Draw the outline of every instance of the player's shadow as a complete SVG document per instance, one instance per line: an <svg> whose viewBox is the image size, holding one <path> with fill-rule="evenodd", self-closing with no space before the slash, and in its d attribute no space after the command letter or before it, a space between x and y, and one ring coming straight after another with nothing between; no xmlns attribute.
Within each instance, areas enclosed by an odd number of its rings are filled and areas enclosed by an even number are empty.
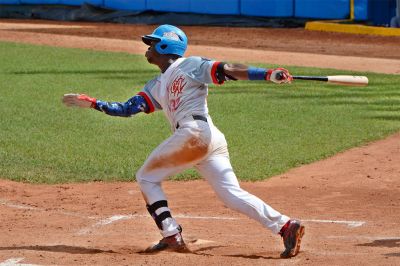
<svg viewBox="0 0 400 266"><path fill-rule="evenodd" d="M357 244L357 246L372 247L386 247L391 248L400 247L400 238L396 238L392 239L381 239L375 240L372 242L371 243Z"/></svg>
<svg viewBox="0 0 400 266"><path fill-rule="evenodd" d="M219 255L215 255L207 253L202 253L202 252L218 248L225 247L227 246L218 245L214 245L216 246L210 246L201 248L194 250L191 251L192 254L199 255L213 256L230 257L236 258L255 259L267 259L271 260L272 259L280 259L279 257L265 256L264 255L250 254L245 255L243 254L237 254Z"/></svg>
<svg viewBox="0 0 400 266"><path fill-rule="evenodd" d="M382 239L374 240L374 241L370 243L359 244L356 246L371 247L381 247L392 248L396 248L400 247L400 238L395 238L393 239ZM383 254L384 256L391 257L400 257L400 253L386 253L388 254Z"/></svg>
<svg viewBox="0 0 400 266"><path fill-rule="evenodd" d="M253 259L257 260L261 259L270 260L275 260L282 259L279 257L267 256L255 254L226 254L228 255L222 254L214 254L206 252L214 249L223 248L228 246L218 245L213 245L215 246L210 246L199 248L193 249L191 248L183 253L196 255L200 256L221 257L229 257L238 258ZM140 250L142 251L136 251L137 254L144 255L150 255L159 254L157 253L149 253L144 250Z"/></svg>
<svg viewBox="0 0 400 266"><path fill-rule="evenodd" d="M45 246L40 245L36 245L34 246L20 246L4 247L0 247L0 251L7 250L22 250L41 251L58 252L62 253L79 254L89 254L108 253L116 253L115 251L109 250L105 250L93 248L80 247L76 246L61 245Z"/></svg>

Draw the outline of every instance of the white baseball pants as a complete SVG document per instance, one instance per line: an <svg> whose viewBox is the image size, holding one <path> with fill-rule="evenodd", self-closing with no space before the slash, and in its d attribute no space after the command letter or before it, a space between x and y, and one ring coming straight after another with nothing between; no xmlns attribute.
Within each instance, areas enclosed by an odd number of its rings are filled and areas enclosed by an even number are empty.
<svg viewBox="0 0 400 266"><path fill-rule="evenodd" d="M259 198L249 193L241 188L230 163L226 140L224 136L213 124L209 115L207 118L208 122L198 120L194 120L191 116L179 122L179 128L167 139L156 148L150 155L136 175L137 180L147 204L150 205L158 201L167 200L160 183L167 178L191 167L195 167L211 186L216 193L226 206L232 209L244 214L260 223L265 227L277 234L285 223L289 220L289 217L281 214L268 205ZM163 224L163 229L160 233L165 237L170 236L178 232L176 227L177 223L174 219L167 219Z"/></svg>

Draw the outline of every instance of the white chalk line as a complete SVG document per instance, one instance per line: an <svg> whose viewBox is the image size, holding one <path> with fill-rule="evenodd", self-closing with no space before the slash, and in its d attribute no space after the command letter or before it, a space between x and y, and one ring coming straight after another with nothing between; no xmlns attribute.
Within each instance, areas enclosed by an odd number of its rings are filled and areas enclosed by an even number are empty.
<svg viewBox="0 0 400 266"><path fill-rule="evenodd" d="M71 216L76 217L88 219L98 219L98 217L84 215L79 213L67 211L55 210L47 210L43 208L35 207L29 205L17 203L14 203L8 200L4 199L0 199L0 205L3 205L11 208L29 210L36 211L47 212L51 211L55 213L67 216Z"/></svg>
<svg viewBox="0 0 400 266"><path fill-rule="evenodd" d="M134 195L139 193L141 193L136 190L128 190L128 194L130 195Z"/></svg>
<svg viewBox="0 0 400 266"><path fill-rule="evenodd" d="M126 220L140 218L148 218L150 215L140 214L134 214L130 215L114 215L104 219L102 219L91 226L87 228L81 229L78 233L79 235L86 234L94 228L103 226L122 220ZM321 223L343 224L352 228L359 227L365 224L365 221L358 221L336 220L310 219L302 219L302 222ZM197 216L181 214L174 215L175 218L186 219L193 219L216 220L241 220L242 218L218 216ZM46 211L45 209L31 206L23 204L18 204L4 199L0 199L0 204L12 208L23 209L37 211ZM55 212L63 215L76 217L88 219L98 219L98 217L84 215L79 213L66 211L60 211L56 210Z"/></svg>
<svg viewBox="0 0 400 266"><path fill-rule="evenodd" d="M396 240L400 242L400 236L364 236L360 235L362 236L328 236L325 238L332 239L348 239L352 240L356 239L365 240L372 240L370 241L379 240Z"/></svg>
<svg viewBox="0 0 400 266"><path fill-rule="evenodd" d="M125 220L129 220L139 218L150 218L150 216L149 215L141 214L133 214L131 215L114 215L107 218L103 219L92 225L88 227L82 229L77 232L77 235L84 235L89 233L96 228L114 223L115 222ZM195 219L216 220L240 220L240 218L229 217L213 216L194 216L179 214L173 216L176 218L185 219Z"/></svg>
<svg viewBox="0 0 400 266"><path fill-rule="evenodd" d="M345 224L349 227L359 227L365 224L367 222L363 221L354 221L336 220L329 220L311 219L304 219L301 221L306 222L323 223L328 223L341 224Z"/></svg>
<svg viewBox="0 0 400 266"><path fill-rule="evenodd" d="M149 215L139 214L134 214L132 215L114 215L107 218L103 219L92 225L88 227L82 229L77 232L77 235L85 235L100 227L111 224L118 221L125 220L129 220L139 218L149 218ZM360 221L354 221L334 220L330 220L308 219L301 220L305 222L323 223L344 224L352 228L361 226L367 222ZM216 220L241 220L241 218L230 217L214 216L195 216L180 214L174 215L175 218L186 219L195 219Z"/></svg>
<svg viewBox="0 0 400 266"><path fill-rule="evenodd" d="M39 266L41 265L33 264L29 264L19 263L19 262L24 260L24 258L11 258L3 262L0 262L0 266Z"/></svg>
<svg viewBox="0 0 400 266"><path fill-rule="evenodd" d="M133 215L115 215L101 220L91 226L84 228L80 230L75 234L78 235L85 235L89 233L96 228L110 224L111 224L117 221L124 220L132 219L133 217Z"/></svg>
<svg viewBox="0 0 400 266"><path fill-rule="evenodd" d="M18 209L35 210L42 211L45 209L29 206L30 205L20 204L14 203L5 199L0 199L0 204L9 207Z"/></svg>

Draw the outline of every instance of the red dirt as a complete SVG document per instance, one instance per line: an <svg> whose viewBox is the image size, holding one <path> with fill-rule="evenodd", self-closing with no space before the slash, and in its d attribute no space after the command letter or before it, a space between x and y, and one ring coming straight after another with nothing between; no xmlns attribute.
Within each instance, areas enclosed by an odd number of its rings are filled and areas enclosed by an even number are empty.
<svg viewBox="0 0 400 266"><path fill-rule="evenodd" d="M306 228L301 254L289 260L278 259L282 244L278 236L272 234L253 221L224 207L204 181L177 182L167 181L164 186L173 213L184 228L184 236L193 252L189 254L163 253L155 255L144 255L139 252L160 237L151 218L147 216L143 200L136 183L102 183L46 185L36 185L0 180L0 264L8 260L9 265L15 265L19 257L19 263L46 265L161 265L273 265L290 264L313 265L398 265L400 258L399 214L400 210L400 133L362 147L352 149L322 161L300 167L262 182L241 182L244 188L263 199L281 212L304 220ZM375 67L380 69L379 60L400 59L399 38L308 32L301 29L257 29L184 27L193 44L222 46L270 49L291 52L316 52L333 55L340 60L340 55L377 59ZM97 24L83 23L65 23L37 21L20 21L20 26L28 27L23 23L61 25L84 25L93 27L82 29L49 29L44 25L34 31L47 32L53 35L42 35L37 33L22 41L55 45L46 42L49 37L60 38L65 34L106 37L117 45L116 50L130 50L111 38L126 39L149 32L154 26ZM33 29L1 30L1 24L18 21L0 20L0 40L21 37ZM84 39L87 47L105 48L98 43L87 44L88 39ZM227 40L235 38L232 45Z"/></svg>

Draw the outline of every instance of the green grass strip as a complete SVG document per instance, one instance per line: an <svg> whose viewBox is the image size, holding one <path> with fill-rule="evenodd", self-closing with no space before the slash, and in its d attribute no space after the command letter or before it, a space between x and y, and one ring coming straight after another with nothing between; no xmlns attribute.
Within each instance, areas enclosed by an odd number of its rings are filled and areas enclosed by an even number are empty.
<svg viewBox="0 0 400 266"><path fill-rule="evenodd" d="M60 104L63 93L74 92L84 93L103 100L124 101L138 92L147 81L159 73L157 68L148 64L143 56L115 53L38 46L0 42L0 178L36 183L58 183L103 180L125 181L134 179L134 174L140 167L150 152L170 134L169 125L161 112L148 115L140 114L131 118L110 117L94 110L70 109ZM298 81L290 85L280 85L264 82L230 82L223 86L211 86L208 101L210 113L215 123L225 135L229 145L231 160L238 177L242 180L261 180L286 171L291 168L326 158L344 150L381 138L400 130L400 76L369 73L361 73L312 68L286 67L297 75L319 75L338 74L367 75L371 81L369 87L347 87L315 82ZM192 179L200 177L193 169L174 177L176 179Z"/></svg>

